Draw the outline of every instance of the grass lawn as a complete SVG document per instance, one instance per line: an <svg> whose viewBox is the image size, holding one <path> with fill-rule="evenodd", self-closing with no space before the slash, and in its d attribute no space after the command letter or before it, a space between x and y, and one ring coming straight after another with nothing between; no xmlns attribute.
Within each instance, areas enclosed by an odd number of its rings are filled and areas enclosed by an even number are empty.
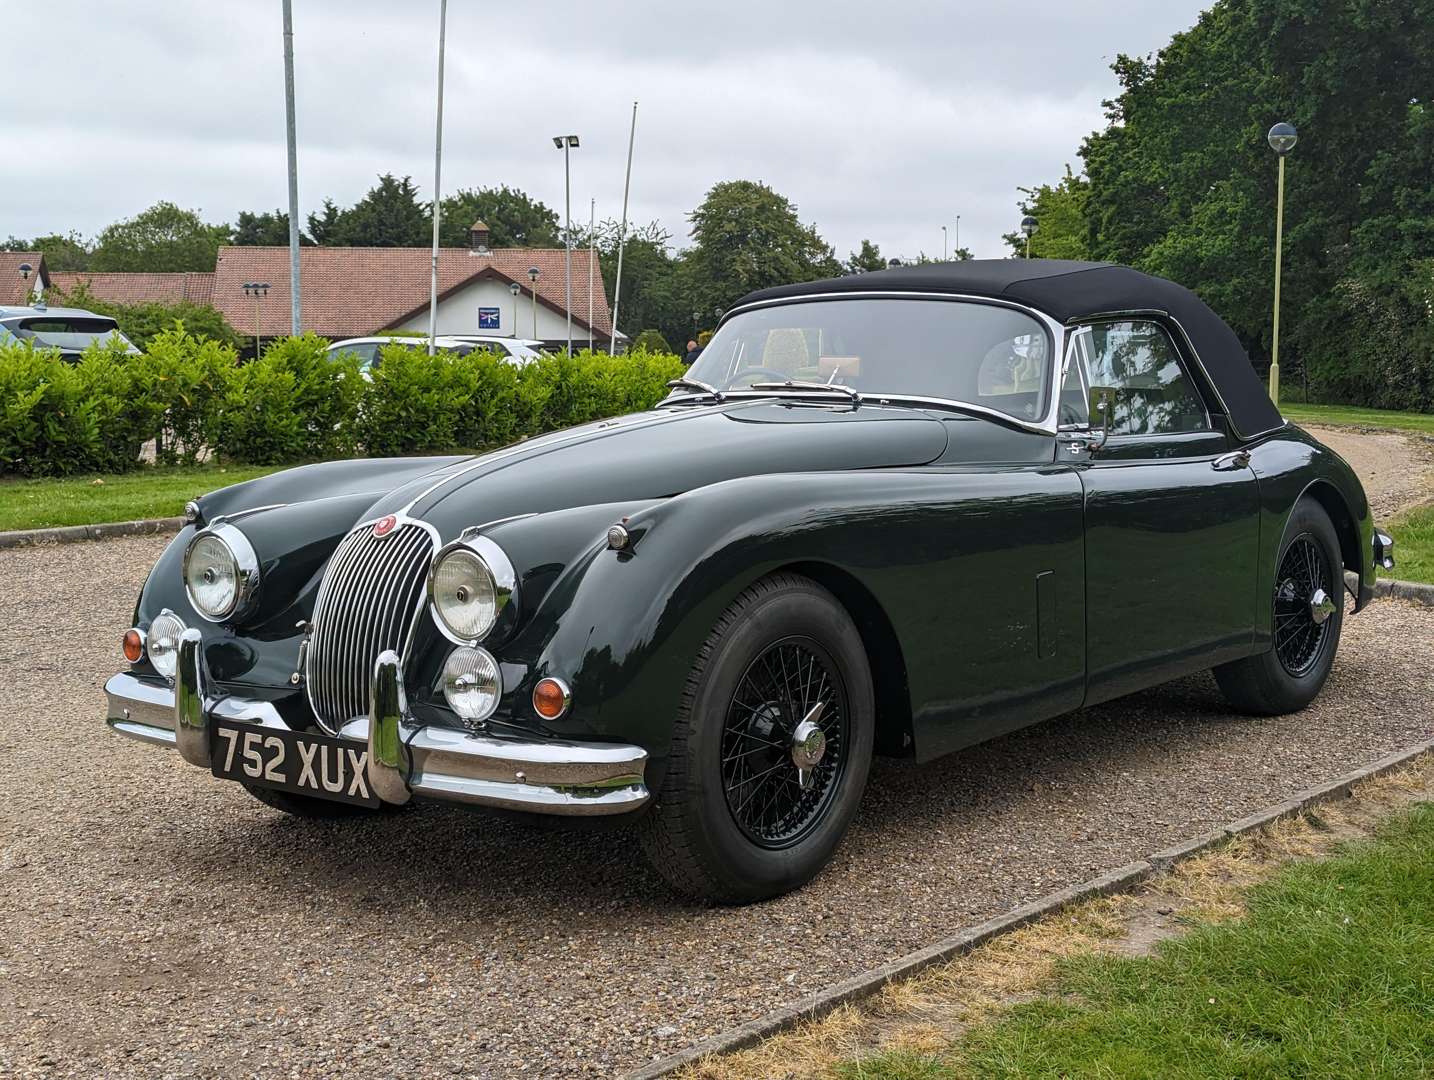
<svg viewBox="0 0 1434 1080"><path fill-rule="evenodd" d="M1325 861L1292 863L1248 892L1244 918L1197 925L1185 935L1163 942L1152 956L1136 958L1083 954L1059 964L1054 984L1033 1001L1011 1007L989 1024L978 1024L937 1054L894 1052L843 1065L836 1071L848 1080L943 1080L970 1077L1412 1077L1434 1075L1434 805L1424 804L1385 825L1377 836Z"/></svg>
<svg viewBox="0 0 1434 1080"><path fill-rule="evenodd" d="M152 467L117 475L0 481L0 531L181 516L186 501L202 493L277 471L277 467L227 466L206 465L194 467Z"/></svg>
<svg viewBox="0 0 1434 1080"><path fill-rule="evenodd" d="M1385 428L1434 435L1434 414L1380 410L1344 405L1281 403L1280 410L1285 417L1299 424L1354 425L1366 427Z"/></svg>
<svg viewBox="0 0 1434 1080"><path fill-rule="evenodd" d="M1401 580L1434 584L1434 505L1424 505L1397 515L1385 527L1395 540L1395 568L1391 571L1380 571L1381 575Z"/></svg>

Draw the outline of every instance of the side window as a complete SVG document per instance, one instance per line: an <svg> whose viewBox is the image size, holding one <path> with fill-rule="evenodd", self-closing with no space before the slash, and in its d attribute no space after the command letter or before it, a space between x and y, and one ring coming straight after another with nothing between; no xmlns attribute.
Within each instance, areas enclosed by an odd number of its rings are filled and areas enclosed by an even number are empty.
<svg viewBox="0 0 1434 1080"><path fill-rule="evenodd" d="M1111 431L1114 435L1155 435L1207 430L1211 427L1205 407L1182 364L1176 347L1162 326L1146 319L1091 324L1077 334L1083 353L1087 386L1115 388L1115 409ZM1072 382L1068 374L1062 397Z"/></svg>

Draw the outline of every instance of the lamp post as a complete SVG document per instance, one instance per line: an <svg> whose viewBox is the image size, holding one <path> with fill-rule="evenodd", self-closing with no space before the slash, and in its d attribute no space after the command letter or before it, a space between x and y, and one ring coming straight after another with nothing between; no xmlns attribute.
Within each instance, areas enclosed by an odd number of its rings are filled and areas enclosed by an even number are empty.
<svg viewBox="0 0 1434 1080"><path fill-rule="evenodd" d="M533 340L539 340L537 330L537 303L536 288L540 275L539 267L533 266L527 272L531 285L532 309L532 321L533 327L532 336Z"/></svg>
<svg viewBox="0 0 1434 1080"><path fill-rule="evenodd" d="M961 246L960 243L960 223L961 215L957 213L955 221L955 248L958 260L960 259Z"/></svg>
<svg viewBox="0 0 1434 1080"><path fill-rule="evenodd" d="M947 226L943 224L941 228L943 235L943 262L948 261L949 257L948 236L948 231Z"/></svg>
<svg viewBox="0 0 1434 1080"><path fill-rule="evenodd" d="M593 351L594 345L593 311L594 295L595 237L595 198L591 198L590 203L589 257L588 274L588 294L587 319L589 330L589 352Z"/></svg>
<svg viewBox="0 0 1434 1080"><path fill-rule="evenodd" d="M565 260L565 301L567 321L567 355L572 356L572 292L571 255L572 251L571 210L570 150L579 147L578 136L571 134L553 137L554 146L563 151L565 164L565 233L564 238Z"/></svg>
<svg viewBox="0 0 1434 1080"><path fill-rule="evenodd" d="M247 282L242 285L245 295L253 297L255 306L255 360L259 359L260 353L261 326L260 321L260 298L266 295L270 288L269 283L253 282Z"/></svg>
<svg viewBox="0 0 1434 1080"><path fill-rule="evenodd" d="M283 0L282 8L285 81L287 160L288 168L288 198L291 311L291 333L297 337L301 332L300 269L298 207L297 166L292 15L292 0Z"/></svg>
<svg viewBox="0 0 1434 1080"><path fill-rule="evenodd" d="M433 223L430 282L430 302L428 326L428 355L433 356L435 351L436 320L438 303L438 272L441 214L441 156L443 120L444 71L447 0L440 0L440 24L438 44L438 77L435 137L435 163L433 205Z"/></svg>
<svg viewBox="0 0 1434 1080"><path fill-rule="evenodd" d="M1285 158L1298 141L1295 126L1286 122L1278 122L1270 129L1267 136L1268 143L1278 156L1276 235L1274 263L1274 290L1271 363L1269 378L1269 394L1273 403L1279 404L1279 364L1278 359L1282 248L1282 229L1285 169Z"/></svg>
<svg viewBox="0 0 1434 1080"><path fill-rule="evenodd" d="M1022 218L1020 227L1021 231L1026 237L1025 258L1030 259L1030 244L1032 235L1038 231L1038 223L1035 217L1028 215Z"/></svg>
<svg viewBox="0 0 1434 1080"><path fill-rule="evenodd" d="M518 301L521 291L521 285L517 282L511 282L509 288L510 294L513 299L513 316L511 336L517 338Z"/></svg>
<svg viewBox="0 0 1434 1080"><path fill-rule="evenodd" d="M635 139L635 125L638 103L634 100L630 134L622 214L620 222L617 267L612 311L610 343L610 355L615 355L616 339L621 292L623 262L633 150Z"/></svg>

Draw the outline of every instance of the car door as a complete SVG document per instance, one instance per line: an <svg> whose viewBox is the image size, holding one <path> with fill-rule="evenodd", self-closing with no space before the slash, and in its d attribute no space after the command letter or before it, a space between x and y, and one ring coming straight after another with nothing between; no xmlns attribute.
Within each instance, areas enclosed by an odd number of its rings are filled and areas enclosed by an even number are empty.
<svg viewBox="0 0 1434 1080"><path fill-rule="evenodd" d="M1113 411L1105 444L1082 453L1085 514L1087 705L1248 654L1252 639L1259 532L1258 480L1220 417L1213 417L1169 329L1155 318L1094 321L1078 329L1063 384L1063 417L1068 417L1078 394L1086 402L1092 387L1113 389Z"/></svg>

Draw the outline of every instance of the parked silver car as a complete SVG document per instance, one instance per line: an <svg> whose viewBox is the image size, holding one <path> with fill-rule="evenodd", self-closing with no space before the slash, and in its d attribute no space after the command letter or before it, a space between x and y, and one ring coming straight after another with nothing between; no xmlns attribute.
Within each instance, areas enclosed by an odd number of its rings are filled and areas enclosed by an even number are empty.
<svg viewBox="0 0 1434 1080"><path fill-rule="evenodd" d="M139 351L119 330L115 319L83 309L37 306L0 306L0 343L17 340L32 342L36 348L57 349L66 360L76 360L89 345L95 342L120 341L131 354Z"/></svg>

